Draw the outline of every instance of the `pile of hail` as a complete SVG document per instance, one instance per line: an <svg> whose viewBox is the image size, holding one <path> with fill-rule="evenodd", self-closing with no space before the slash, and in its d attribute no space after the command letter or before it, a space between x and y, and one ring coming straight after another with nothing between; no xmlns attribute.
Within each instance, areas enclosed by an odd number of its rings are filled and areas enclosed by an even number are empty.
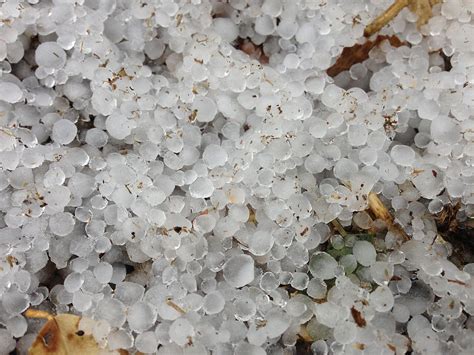
<svg viewBox="0 0 474 355"><path fill-rule="evenodd" d="M392 3L388 0L4 0L0 1L0 354L27 353L43 323L24 316L27 309L74 314L95 321L78 325L91 333L101 348L110 352L204 355L325 354L472 354L474 343L474 263L453 258L457 249L440 235L437 217L450 209L458 226L471 221L474 214L474 4L473 0L445 0L433 6L430 20L417 27L418 16L406 7L376 35L399 39L397 47L383 40L368 53L368 58L333 77L326 73L345 49L366 42L363 29ZM390 228L367 207L371 193L384 204L398 228Z"/></svg>

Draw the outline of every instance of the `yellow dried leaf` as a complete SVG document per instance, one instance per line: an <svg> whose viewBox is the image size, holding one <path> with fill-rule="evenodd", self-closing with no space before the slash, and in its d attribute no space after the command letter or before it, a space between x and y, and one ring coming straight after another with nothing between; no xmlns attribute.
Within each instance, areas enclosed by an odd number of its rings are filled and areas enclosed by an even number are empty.
<svg viewBox="0 0 474 355"><path fill-rule="evenodd" d="M92 334L87 334L82 330L79 329L80 316L69 314L61 314L53 316L47 312L29 309L25 312L25 316L31 318L43 318L48 320L38 334L37 337L29 350L29 355L85 355L105 355L120 354L124 351L111 351L107 349L101 349L94 338Z"/></svg>

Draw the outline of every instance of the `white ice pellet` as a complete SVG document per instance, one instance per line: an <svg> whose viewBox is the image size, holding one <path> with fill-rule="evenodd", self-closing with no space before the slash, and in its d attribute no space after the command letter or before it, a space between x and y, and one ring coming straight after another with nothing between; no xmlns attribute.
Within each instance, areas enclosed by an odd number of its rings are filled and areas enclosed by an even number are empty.
<svg viewBox="0 0 474 355"><path fill-rule="evenodd" d="M265 254L269 252L273 245L274 241L272 234L268 231L257 231L250 236L248 241L249 249L252 254L260 256Z"/></svg>
<svg viewBox="0 0 474 355"><path fill-rule="evenodd" d="M19 86L14 83L5 81L1 81L3 82L0 82L0 100L2 100L9 103L15 103L20 101L23 97L23 92Z"/></svg>
<svg viewBox="0 0 474 355"><path fill-rule="evenodd" d="M210 179L203 177L199 177L189 186L189 190L191 197L196 198L206 198L211 196L214 191L214 187L212 182Z"/></svg>
<svg viewBox="0 0 474 355"><path fill-rule="evenodd" d="M169 329L169 334L170 340L181 346L182 346L189 342L189 338L194 336L195 332L193 325L185 318L179 318L174 321L171 325Z"/></svg>
<svg viewBox="0 0 474 355"><path fill-rule="evenodd" d="M66 53L57 43L53 42L44 42L39 45L36 49L35 54L35 60L38 66L48 68L55 69L59 69L63 67L66 61Z"/></svg>
<svg viewBox="0 0 474 355"><path fill-rule="evenodd" d="M236 25L231 19L227 18L216 18L213 22L214 29L223 39L224 40L228 42L231 42L237 38L239 33L238 27Z"/></svg>
<svg viewBox="0 0 474 355"><path fill-rule="evenodd" d="M203 309L207 314L214 314L218 313L222 311L225 305L225 300L220 292L212 292L207 294L204 298Z"/></svg>
<svg viewBox="0 0 474 355"><path fill-rule="evenodd" d="M84 277L79 273L75 272L68 275L65 280L64 283L65 290L70 293L74 293L80 289L84 282Z"/></svg>
<svg viewBox="0 0 474 355"><path fill-rule="evenodd" d="M338 265L336 260L330 255L324 252L317 252L311 256L309 263L309 269L314 277L316 277L322 280L331 279L336 276L337 270Z"/></svg>
<svg viewBox="0 0 474 355"><path fill-rule="evenodd" d="M358 263L364 266L370 266L374 264L376 260L376 250L371 242L361 240L363 241L358 241L354 244L353 249L353 253Z"/></svg>
<svg viewBox="0 0 474 355"><path fill-rule="evenodd" d="M149 329L154 323L156 318L156 314L154 310L151 305L145 302L138 302L133 305L127 310L127 320L129 325L132 330L139 333Z"/></svg>
<svg viewBox="0 0 474 355"><path fill-rule="evenodd" d="M218 166L223 166L226 162L228 158L228 155L226 151L220 146L215 144L211 144L205 148L203 154L203 159L207 164L210 169L214 168Z"/></svg>
<svg viewBox="0 0 474 355"><path fill-rule="evenodd" d="M415 159L415 154L414 150L410 147L402 145L397 145L392 148L392 149L390 154L394 162L400 165L405 166L411 166Z"/></svg>
<svg viewBox="0 0 474 355"><path fill-rule="evenodd" d="M237 255L230 258L225 264L223 270L223 275L225 280L232 286L237 288L242 287L250 283L254 280L254 262L251 256L245 255Z"/></svg>
<svg viewBox="0 0 474 355"><path fill-rule="evenodd" d="M155 353L158 347L158 341L153 331L148 331L138 334L135 340L135 345L138 351L142 352L143 353Z"/></svg>
<svg viewBox="0 0 474 355"><path fill-rule="evenodd" d="M111 280L113 271L113 267L109 263L103 262L99 262L94 268L94 275L99 282L103 284L107 283Z"/></svg>
<svg viewBox="0 0 474 355"><path fill-rule="evenodd" d="M71 213L65 212L61 212L52 216L49 220L49 227L52 233L61 237L65 236L72 232L75 224L75 221Z"/></svg>
<svg viewBox="0 0 474 355"><path fill-rule="evenodd" d="M76 136L77 132L77 128L74 123L66 119L61 119L54 123L52 133L52 139L56 142L62 144L68 144L72 142Z"/></svg>
<svg viewBox="0 0 474 355"><path fill-rule="evenodd" d="M211 99L207 97L203 97L199 96L194 99L192 107L193 112L195 112L196 116L196 120L200 122L211 122L214 118L217 113L217 108L215 102Z"/></svg>

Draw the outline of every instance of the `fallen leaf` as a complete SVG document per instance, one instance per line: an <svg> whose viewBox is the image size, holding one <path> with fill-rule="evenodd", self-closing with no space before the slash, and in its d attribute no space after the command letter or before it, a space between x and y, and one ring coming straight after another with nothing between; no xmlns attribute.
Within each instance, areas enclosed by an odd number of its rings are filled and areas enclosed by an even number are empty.
<svg viewBox="0 0 474 355"><path fill-rule="evenodd" d="M368 40L362 44L357 44L351 47L344 48L341 54L335 63L326 71L329 76L334 77L340 73L344 71L348 70L355 64L363 62L369 58L369 52L375 47L385 40L388 40L390 44L394 47L399 47L404 44L395 36L378 35L375 40Z"/></svg>
<svg viewBox="0 0 474 355"><path fill-rule="evenodd" d="M62 355L100 355L127 354L129 353L123 350L111 351L107 349L101 349L94 338L92 334L86 334L83 330L79 329L80 316L69 314L61 314L54 316L44 311L30 309L25 312L25 316L29 318L38 318L47 319L46 323L40 331L29 350L29 355L43 355L47 354Z"/></svg>

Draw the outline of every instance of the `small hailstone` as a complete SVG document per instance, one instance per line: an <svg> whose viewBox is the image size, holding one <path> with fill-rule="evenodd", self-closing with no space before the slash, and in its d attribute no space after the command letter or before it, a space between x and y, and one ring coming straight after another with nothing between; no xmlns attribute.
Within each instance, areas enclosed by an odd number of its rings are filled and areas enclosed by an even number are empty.
<svg viewBox="0 0 474 355"><path fill-rule="evenodd" d="M193 325L185 318L177 318L171 325L169 329L169 334L170 340L181 346L183 346L188 343L190 339L194 336L195 332Z"/></svg>
<svg viewBox="0 0 474 355"><path fill-rule="evenodd" d="M250 252L255 255L260 256L264 255L270 251L273 245L274 241L272 234L268 231L258 231L249 237L248 243Z"/></svg>
<svg viewBox="0 0 474 355"><path fill-rule="evenodd" d="M254 280L254 262L253 258L247 255L242 254L231 257L225 264L223 268L223 275L225 280L232 286L238 288L242 287L250 283Z"/></svg>
<svg viewBox="0 0 474 355"><path fill-rule="evenodd" d="M280 284L277 277L271 272L267 272L262 275L260 282L260 286L263 290L267 291L271 291L277 288Z"/></svg>
<svg viewBox="0 0 474 355"><path fill-rule="evenodd" d="M0 352L5 354L9 354L10 352L14 351L16 344L16 342L11 333L8 329L0 329Z"/></svg>
<svg viewBox="0 0 474 355"><path fill-rule="evenodd" d="M437 143L453 144L457 143L461 138L461 129L454 119L447 117L443 116L439 116L432 121L430 129L432 137Z"/></svg>
<svg viewBox="0 0 474 355"><path fill-rule="evenodd" d="M342 344L349 344L353 342L356 338L357 334L357 329L355 323L347 321L344 321L336 326L334 329L334 337L336 341Z"/></svg>
<svg viewBox="0 0 474 355"><path fill-rule="evenodd" d="M133 343L133 339L132 335L128 332L124 330L115 330L108 334L107 341L108 346L109 350L113 350L124 349L131 347Z"/></svg>
<svg viewBox="0 0 474 355"><path fill-rule="evenodd" d="M130 135L131 132L135 125L134 122L119 114L113 114L106 119L105 127L110 135L114 138L119 139L123 139Z"/></svg>
<svg viewBox="0 0 474 355"><path fill-rule="evenodd" d="M52 233L62 237L67 235L72 232L74 227L75 223L74 217L70 213L66 212L61 212L52 216L49 220L49 226Z"/></svg>
<svg viewBox="0 0 474 355"><path fill-rule="evenodd" d="M266 36L271 34L274 32L275 28L275 22L273 18L267 15L262 15L264 16L260 16L255 19L255 30L258 34Z"/></svg>
<svg viewBox="0 0 474 355"><path fill-rule="evenodd" d="M108 263L104 262L99 262L94 268L94 275L97 280L98 281L103 284L105 284L109 282L112 278L113 268L111 267L113 266Z"/></svg>
<svg viewBox="0 0 474 355"><path fill-rule="evenodd" d="M393 308L394 302L394 298L391 290L386 286L379 286L375 291L371 293L370 298L371 303L375 308L379 312L386 312Z"/></svg>
<svg viewBox="0 0 474 355"><path fill-rule="evenodd" d="M196 120L199 122L211 122L214 118L217 113L217 108L216 104L211 98L205 97L200 96L195 98L192 106L192 110L196 113Z"/></svg>
<svg viewBox="0 0 474 355"><path fill-rule="evenodd" d="M109 298L105 298L98 302L95 314L94 315L96 319L101 319L106 321L115 327L119 327L125 322L126 318L125 308L122 302L114 299Z"/></svg>
<svg viewBox="0 0 474 355"><path fill-rule="evenodd" d="M214 144L209 144L205 149L203 153L203 159L210 169L212 169L218 166L223 166L227 161L228 157L227 153L221 146Z"/></svg>
<svg viewBox="0 0 474 355"><path fill-rule="evenodd" d="M156 313L152 307L149 303L140 301L136 303L129 308L127 312L127 320L129 325L132 330L139 333L149 329L155 322L156 318Z"/></svg>
<svg viewBox="0 0 474 355"><path fill-rule="evenodd" d="M370 268L370 270L372 278L377 284L382 285L387 285L393 276L394 270L393 264L387 263L388 262L376 261Z"/></svg>
<svg viewBox="0 0 474 355"><path fill-rule="evenodd" d="M23 92L15 83L3 81L4 82L0 82L0 99L9 103L15 103L20 101L23 97Z"/></svg>
<svg viewBox="0 0 474 355"><path fill-rule="evenodd" d="M336 275L338 264L336 260L330 255L324 252L317 252L312 255L309 264L309 269L312 275L318 278L323 280L330 279L334 278Z"/></svg>
<svg viewBox="0 0 474 355"><path fill-rule="evenodd" d="M72 293L73 293L79 290L84 282L84 278L81 273L73 272L67 276L64 282L64 286L66 291Z"/></svg>
<svg viewBox="0 0 474 355"><path fill-rule="evenodd" d="M203 177L199 177L189 186L189 190L190 194L193 198L206 198L210 197L213 193L214 191L214 187L212 182L210 179Z"/></svg>
<svg viewBox="0 0 474 355"><path fill-rule="evenodd" d="M135 345L138 351L142 352L143 353L155 353L157 349L159 344L154 332L150 331L148 331L137 335L136 339L135 340Z"/></svg>
<svg viewBox="0 0 474 355"><path fill-rule="evenodd" d="M54 186L61 185L64 183L66 177L64 172L63 171L60 167L51 166L49 170L45 173L43 183L45 187L49 188Z"/></svg>
<svg viewBox="0 0 474 355"><path fill-rule="evenodd" d="M204 298L203 310L207 313L205 314L215 314L221 312L224 308L225 304L225 300L220 292L216 291L217 292L212 292L207 294Z"/></svg>
<svg viewBox="0 0 474 355"><path fill-rule="evenodd" d="M215 19L214 18L213 25L214 29L225 41L230 42L234 41L238 36L239 32L238 28L234 22L231 19L223 17L219 17Z"/></svg>
<svg viewBox="0 0 474 355"><path fill-rule="evenodd" d="M102 130L97 128L93 128L89 130L88 130L86 134L85 140L87 144L91 145L98 148L104 147L107 143L108 141L108 137L106 133Z"/></svg>
<svg viewBox="0 0 474 355"><path fill-rule="evenodd" d="M77 134L77 129L76 125L72 122L66 119L60 119L54 123L51 137L55 142L66 145L73 141Z"/></svg>
<svg viewBox="0 0 474 355"><path fill-rule="evenodd" d="M322 299L326 297L327 290L327 286L325 282L323 280L316 278L314 278L310 280L307 286L307 294L311 297L317 299Z"/></svg>
<svg viewBox="0 0 474 355"><path fill-rule="evenodd" d="M305 290L309 282L309 276L305 273L300 272L296 272L292 275L293 277L291 283L290 283L292 287L298 290Z"/></svg>
<svg viewBox="0 0 474 355"><path fill-rule="evenodd" d="M392 149L390 154L395 163L396 163L403 166L411 166L415 159L415 154L414 150L410 147L402 145L397 145L392 148Z"/></svg>
<svg viewBox="0 0 474 355"><path fill-rule="evenodd" d="M28 327L28 324L26 320L23 316L15 316L11 318L9 318L6 322L6 326L7 328L11 333L14 337L19 338L23 336L26 332Z"/></svg>
<svg viewBox="0 0 474 355"><path fill-rule="evenodd" d="M357 241L353 247L353 253L358 263L364 266L370 266L374 264L376 260L376 251L372 243L365 241Z"/></svg>
<svg viewBox="0 0 474 355"><path fill-rule="evenodd" d="M349 144L355 147L364 145L367 141L368 133L367 128L363 125L352 125L350 126L349 127L348 136L348 140Z"/></svg>
<svg viewBox="0 0 474 355"><path fill-rule="evenodd" d="M161 204L166 198L166 194L158 188L154 186L150 186L152 187L149 187L143 191L143 198L149 205L154 206Z"/></svg>
<svg viewBox="0 0 474 355"><path fill-rule="evenodd" d="M235 316L237 320L243 321L247 321L251 319L255 314L257 309L256 305L251 299L245 298L239 298L234 301L235 312Z"/></svg>
<svg viewBox="0 0 474 355"><path fill-rule="evenodd" d="M66 61L66 53L57 43L53 42L42 42L36 49L35 56L35 60L38 66L42 67L55 69L59 69L63 67Z"/></svg>
<svg viewBox="0 0 474 355"><path fill-rule="evenodd" d="M343 255L339 260L340 265L343 267L346 274L350 274L354 272L356 270L357 266L357 261L353 254L346 254L348 255Z"/></svg>

